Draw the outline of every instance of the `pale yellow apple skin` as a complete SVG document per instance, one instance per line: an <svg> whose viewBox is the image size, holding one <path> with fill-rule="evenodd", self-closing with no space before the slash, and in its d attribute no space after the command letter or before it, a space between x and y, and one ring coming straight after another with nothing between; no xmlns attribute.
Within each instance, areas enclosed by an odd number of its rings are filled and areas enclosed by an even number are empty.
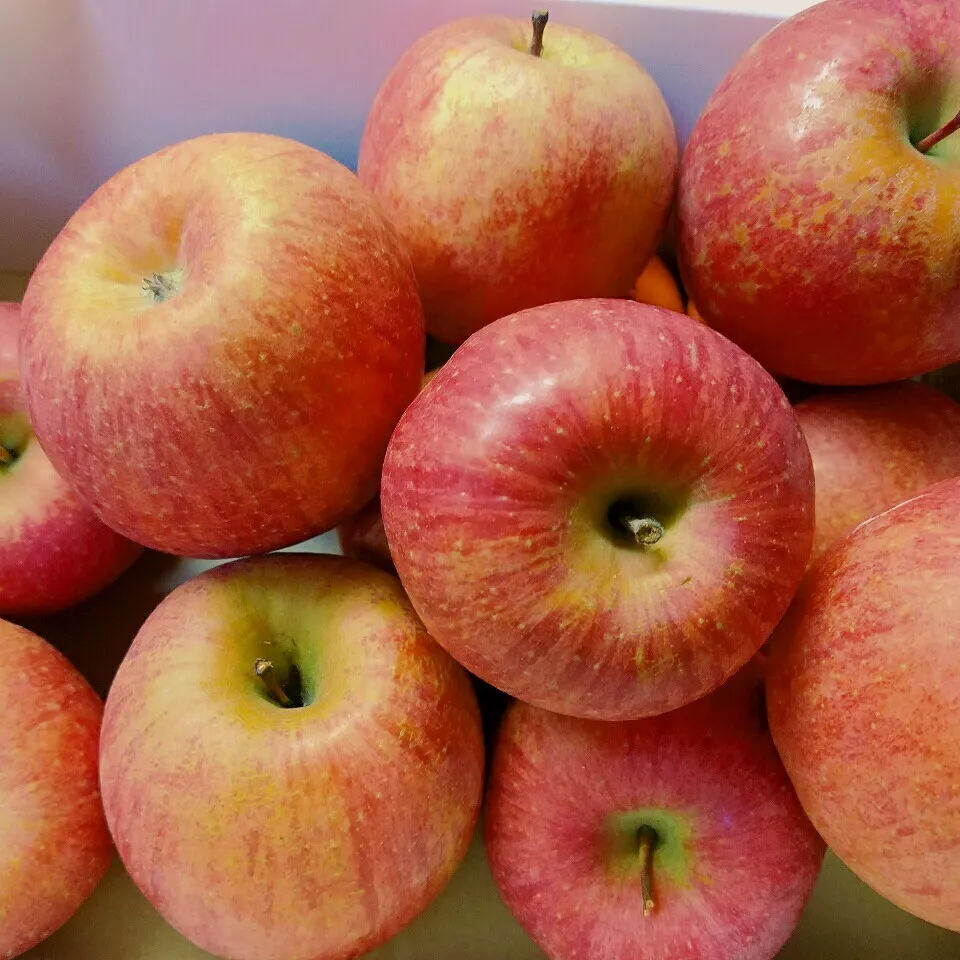
<svg viewBox="0 0 960 960"><path fill-rule="evenodd" d="M489 322L525 307L580 297L625 296L653 252L665 225L677 178L678 148L673 121L656 83L638 62L604 38L551 21L546 27L541 57L530 54L531 22L504 18L479 18L451 22L424 36L404 54L380 89L368 117L360 151L358 176L375 192L412 255L431 334L455 344Z"/></svg>
<svg viewBox="0 0 960 960"><path fill-rule="evenodd" d="M168 922L204 950L232 960L338 960L359 955L389 938L422 911L451 877L468 848L480 808L484 760L479 710L467 675L427 634L394 576L344 557L276 554L217 567L175 590L146 621L118 672L107 699L101 743L101 782L107 821L129 875ZM286 709L271 700L253 669L257 657L270 658L280 676L296 661L304 678L304 707Z"/></svg>

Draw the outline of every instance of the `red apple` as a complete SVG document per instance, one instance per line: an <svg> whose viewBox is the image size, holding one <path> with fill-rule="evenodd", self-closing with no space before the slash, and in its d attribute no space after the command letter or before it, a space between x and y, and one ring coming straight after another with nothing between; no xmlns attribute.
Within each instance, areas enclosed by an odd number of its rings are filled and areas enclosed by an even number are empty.
<svg viewBox="0 0 960 960"><path fill-rule="evenodd" d="M947 480L869 520L829 550L809 574L796 601L772 640L768 696L769 719L774 739L807 814L834 852L875 891L925 920L960 932L960 791L960 559L960 479Z"/></svg>
<svg viewBox="0 0 960 960"><path fill-rule="evenodd" d="M102 808L98 787L97 749L103 704L76 669L55 648L31 632L0 619L0 656L4 664L3 734L0 745L0 958L17 957L62 926L95 889L114 855Z"/></svg>
<svg viewBox="0 0 960 960"><path fill-rule="evenodd" d="M395 572L383 525L379 497L376 497L362 509L342 523L337 532L339 545L344 555L372 564L390 572ZM422 380L422 387L427 385L433 378L438 370L434 369L426 373Z"/></svg>
<svg viewBox="0 0 960 960"><path fill-rule="evenodd" d="M561 716L518 702L507 712L495 753L485 818L487 852L493 876L508 907L552 960L770 960L792 933L817 878L825 847L801 809L758 710L764 696L759 671L752 665L709 697L659 717L612 724Z"/></svg>
<svg viewBox="0 0 960 960"><path fill-rule="evenodd" d="M59 611L92 596L122 573L140 554L143 549L105 526L57 473L33 436L19 379L17 345L21 307L14 303L0 303L0 616L18 617Z"/></svg>
<svg viewBox="0 0 960 960"><path fill-rule="evenodd" d="M940 392L917 383L906 383L816 395L794 407L812 456L816 483L816 525L811 564L833 543L856 527L860 522L944 479L960 475L960 406Z"/></svg>
<svg viewBox="0 0 960 960"><path fill-rule="evenodd" d="M960 135L933 144L927 137L960 111L960 21L954 4L905 0L827 0L777 26L744 55L711 97L685 148L679 193L680 262L686 287L706 321L746 349L773 372L816 383L867 384L910 377L960 359L960 147Z"/></svg>
<svg viewBox="0 0 960 960"><path fill-rule="evenodd" d="M118 172L78 210L44 256L25 293L21 349L26 389L38 437L54 464L108 524L131 539L170 553L218 558L273 550L335 526L375 495L385 445L397 419L418 389L424 361L423 317L410 260L373 197L348 170L320 152L293 141L257 133L203 136L166 148Z"/></svg>
<svg viewBox="0 0 960 960"><path fill-rule="evenodd" d="M380 199L410 250L422 293L429 331L441 340L457 344L485 324L522 308L575 297L627 296L638 274L656 249L673 198L678 164L678 147L672 118L657 85L640 64L607 39L565 25L545 25L546 15L534 16L535 22L493 17L460 20L438 27L415 43L394 67L374 99L361 142L357 175Z"/></svg>
<svg viewBox="0 0 960 960"><path fill-rule="evenodd" d="M338 542L343 555L368 563L390 572L394 572L394 566L383 526L379 496L371 501L361 510L345 521L338 529Z"/></svg>
<svg viewBox="0 0 960 960"><path fill-rule="evenodd" d="M202 948L231 960L324 960L359 956L397 932L427 905L453 873L469 845L481 801L484 750L477 704L466 674L427 636L395 577L342 557L282 554L220 566L179 587L158 606L136 638L108 694L101 745L101 779L107 818L123 862L134 881L169 923Z"/></svg>
<svg viewBox="0 0 960 960"><path fill-rule="evenodd" d="M585 300L542 306L502 319L471 336L407 410L390 440L380 494L386 535L400 577L430 634L472 672L511 695L553 711L602 719L627 719L671 710L716 688L755 654L791 601L809 556L814 524L812 466L794 414L778 385L755 361L718 334L684 315L627 300Z"/></svg>

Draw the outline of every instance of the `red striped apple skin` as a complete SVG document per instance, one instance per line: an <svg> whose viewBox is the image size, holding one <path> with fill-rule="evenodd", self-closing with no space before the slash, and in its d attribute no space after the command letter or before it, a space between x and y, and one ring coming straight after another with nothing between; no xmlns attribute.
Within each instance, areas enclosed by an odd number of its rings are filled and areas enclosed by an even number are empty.
<svg viewBox="0 0 960 960"><path fill-rule="evenodd" d="M470 844L482 798L484 751L479 709L467 675L425 632L394 576L343 557L279 554L223 565L183 585L166 598L146 622L122 664L107 698L101 747L101 780L108 823L129 875L167 921L204 950L234 960L341 960L359 956L392 936L423 910L450 878ZM285 709L270 699L253 670L257 657L300 666L305 706Z"/></svg>
<svg viewBox="0 0 960 960"><path fill-rule="evenodd" d="M431 635L472 672L510 694L556 712L603 719L624 719L664 712L710 692L742 666L764 642L794 595L809 556L813 531L813 474L810 456L791 407L775 381L741 350L701 323L655 307L617 299L564 302L520 312L484 328L463 344L406 412L392 437L382 475L381 506L390 551L400 578ZM643 549L615 535L606 517L610 505L628 497L664 523L663 540Z"/></svg>
<svg viewBox="0 0 960 960"><path fill-rule="evenodd" d="M88 897L106 872L114 852L101 804L98 780L98 746L103 704L77 670L51 645L25 628L0 620L0 657L5 665L3 732L0 745L0 958L14 958L43 940L65 923Z"/></svg>
<svg viewBox="0 0 960 960"><path fill-rule="evenodd" d="M492 873L509 908L552 960L771 960L792 933L816 881L825 847L800 806L762 719L763 682L752 664L714 694L666 715L613 724L562 716L516 702L507 713L497 742L485 817L486 847ZM653 908L645 917L637 835L644 824L658 831L652 861Z"/></svg>
<svg viewBox="0 0 960 960"><path fill-rule="evenodd" d="M659 88L641 64L604 37L552 21L545 28L542 56L530 55L531 20L488 17L462 19L443 25L422 37L406 51L379 89L365 124L358 162L358 176L380 199L411 253L423 297L429 332L445 342L458 344L481 326L523 308L576 297L627 296L664 230L676 187L679 153L673 121Z"/></svg>
<svg viewBox="0 0 960 960"><path fill-rule="evenodd" d="M796 405L795 410L812 455L816 485L816 533L810 561L811 565L834 543L866 519L940 481L960 475L960 406L943 393L919 383L901 383L816 395Z"/></svg>
<svg viewBox="0 0 960 960"><path fill-rule="evenodd" d="M954 116L960 108L960 22L955 3L918 0L832 0L814 5L776 27L746 51L709 99L684 149L678 194L678 253L685 286L705 321L738 343L774 373L813 383L861 385L905 379L960 359L960 135L949 136L924 154L914 145Z"/></svg>
<svg viewBox="0 0 960 960"><path fill-rule="evenodd" d="M793 606L771 639L767 703L772 735L807 814L836 855L882 896L925 920L960 932L960 791L960 568L957 551L960 543L960 477L940 483L869 520L834 545L810 571Z"/></svg>
<svg viewBox="0 0 960 960"><path fill-rule="evenodd" d="M16 446L17 461L9 466L0 465L0 616L17 618L60 611L92 596L115 579L139 557L143 548L109 529L58 474L36 440L27 417L27 404L20 384L17 346L20 318L20 304L0 303L0 442Z"/></svg>
<svg viewBox="0 0 960 960"><path fill-rule="evenodd" d="M73 216L40 262L24 296L21 352L26 391L38 437L54 464L105 522L132 540L177 555L220 557L266 552L333 528L376 494L383 453L396 420L420 387L425 345L423 313L410 260L375 199L348 169L303 143L261 134L221 134L184 141L138 161L109 179Z"/></svg>

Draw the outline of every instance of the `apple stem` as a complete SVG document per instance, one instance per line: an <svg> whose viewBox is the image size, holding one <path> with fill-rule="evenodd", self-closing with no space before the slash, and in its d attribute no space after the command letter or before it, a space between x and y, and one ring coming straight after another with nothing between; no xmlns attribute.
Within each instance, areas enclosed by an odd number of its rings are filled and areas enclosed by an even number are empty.
<svg viewBox="0 0 960 960"><path fill-rule="evenodd" d="M277 679L272 661L259 657L254 664L255 672L264 684L267 691L278 704L286 708L293 707L293 702L284 690Z"/></svg>
<svg viewBox="0 0 960 960"><path fill-rule="evenodd" d="M0 464L12 464L14 460L14 454L4 446L0 444Z"/></svg>
<svg viewBox="0 0 960 960"><path fill-rule="evenodd" d="M547 24L549 15L548 11L535 10L532 15L533 34L529 53L534 56L540 57L543 49L543 36L545 28Z"/></svg>
<svg viewBox="0 0 960 960"><path fill-rule="evenodd" d="M953 118L937 130L920 140L916 145L918 151L925 153L938 143L959 129L960 129L960 111Z"/></svg>
<svg viewBox="0 0 960 960"><path fill-rule="evenodd" d="M664 532L662 524L657 520L650 518L638 518L634 516L625 516L624 521L625 526L633 536L638 545L654 545L662 539Z"/></svg>
<svg viewBox="0 0 960 960"><path fill-rule="evenodd" d="M659 838L655 830L648 825L642 825L638 831L638 844L641 872L641 892L643 899L643 917L649 916L655 908L655 902L653 896L653 855Z"/></svg>

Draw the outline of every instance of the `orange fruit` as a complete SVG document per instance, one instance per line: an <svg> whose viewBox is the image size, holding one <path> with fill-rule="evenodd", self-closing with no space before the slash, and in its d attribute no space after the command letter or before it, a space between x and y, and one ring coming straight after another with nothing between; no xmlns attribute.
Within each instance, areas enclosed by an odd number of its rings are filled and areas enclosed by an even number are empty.
<svg viewBox="0 0 960 960"><path fill-rule="evenodd" d="M669 269L659 257L654 255L635 282L631 296L636 301L662 307L682 313L684 308L681 292Z"/></svg>

